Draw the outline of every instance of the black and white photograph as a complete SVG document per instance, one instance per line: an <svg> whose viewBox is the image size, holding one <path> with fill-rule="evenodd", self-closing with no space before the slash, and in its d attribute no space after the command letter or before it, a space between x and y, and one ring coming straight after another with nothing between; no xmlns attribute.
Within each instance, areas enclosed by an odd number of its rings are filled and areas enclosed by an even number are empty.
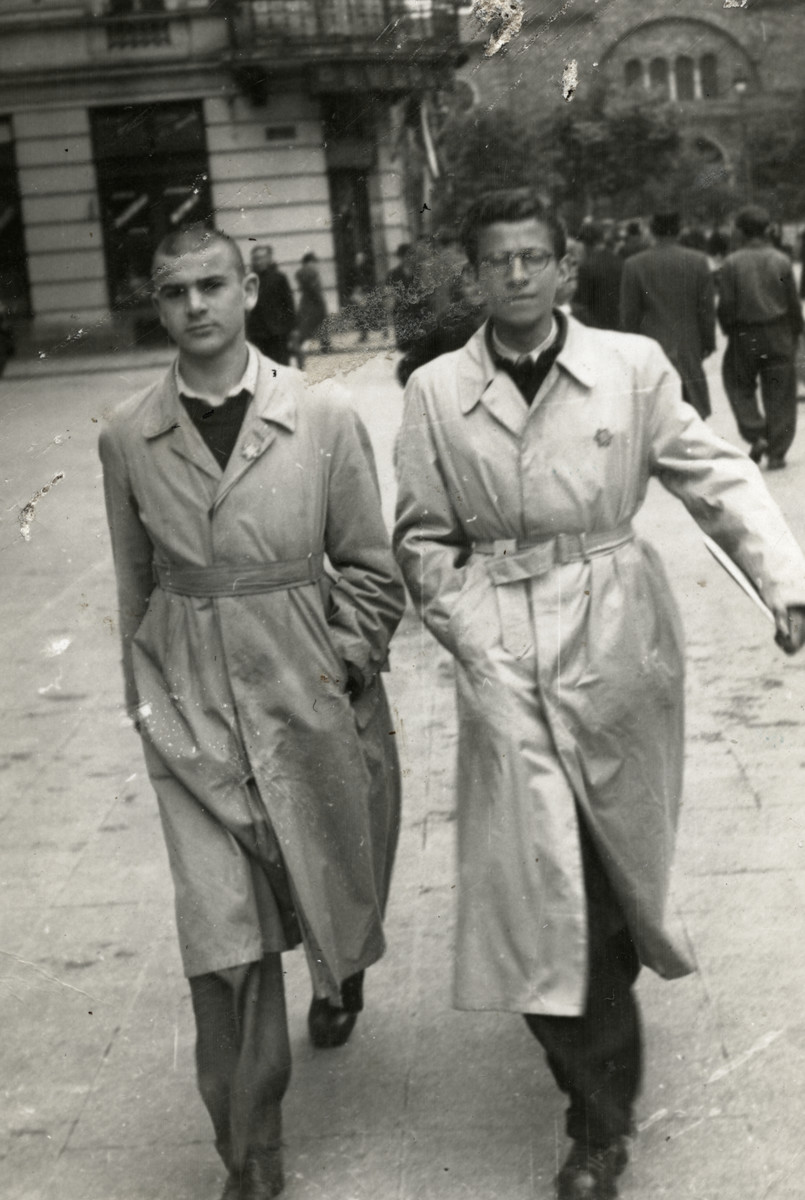
<svg viewBox="0 0 805 1200"><path fill-rule="evenodd" d="M3 732L0 750L0 1194L3 1200L791 1200L805 1197L805 432L805 74L805 0L0 0L0 588Z"/></svg>

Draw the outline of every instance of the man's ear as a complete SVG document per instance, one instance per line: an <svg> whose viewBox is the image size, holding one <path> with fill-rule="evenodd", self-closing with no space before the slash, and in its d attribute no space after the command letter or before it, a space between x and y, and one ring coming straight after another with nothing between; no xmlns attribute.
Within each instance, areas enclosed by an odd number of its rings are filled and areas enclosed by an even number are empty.
<svg viewBox="0 0 805 1200"><path fill-rule="evenodd" d="M258 276L253 272L249 272L244 277L243 281L244 305L245 311L249 312L253 309L257 301L260 286Z"/></svg>

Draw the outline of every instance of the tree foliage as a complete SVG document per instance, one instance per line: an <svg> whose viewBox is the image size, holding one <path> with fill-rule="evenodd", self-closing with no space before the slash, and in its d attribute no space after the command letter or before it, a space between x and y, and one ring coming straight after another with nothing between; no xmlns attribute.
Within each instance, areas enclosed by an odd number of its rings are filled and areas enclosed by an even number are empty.
<svg viewBox="0 0 805 1200"><path fill-rule="evenodd" d="M801 219L805 209L805 90L793 107L764 113L748 112L746 116L746 149L748 156L747 168L751 179L753 198L769 207L775 219Z"/></svg>
<svg viewBox="0 0 805 1200"><path fill-rule="evenodd" d="M630 215L645 211L648 198L667 177L682 143L674 108L656 99L637 101L620 95L599 93L584 100L577 99L543 115L511 104L450 118L440 132L439 149L446 168L441 207L458 219L477 193L499 187L532 186L563 211L574 225L585 215Z"/></svg>

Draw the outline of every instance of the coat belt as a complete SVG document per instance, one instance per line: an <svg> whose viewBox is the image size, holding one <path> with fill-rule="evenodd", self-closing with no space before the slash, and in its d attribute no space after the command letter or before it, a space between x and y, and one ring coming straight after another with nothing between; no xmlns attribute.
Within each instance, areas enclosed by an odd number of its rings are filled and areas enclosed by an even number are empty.
<svg viewBox="0 0 805 1200"><path fill-rule="evenodd" d="M153 570L156 584L166 591L188 596L208 598L255 594L287 589L317 582L323 574L323 552L318 552L298 559L263 563L217 563L207 566L191 566L174 563L154 563Z"/></svg>
<svg viewBox="0 0 805 1200"><path fill-rule="evenodd" d="M610 553L633 539L635 535L631 522L625 522L613 530L578 534L560 534L548 539L533 540L501 539L490 542L477 542L472 544L472 552L490 556L487 570L495 587L544 575L555 566L577 561L587 561L594 557Z"/></svg>

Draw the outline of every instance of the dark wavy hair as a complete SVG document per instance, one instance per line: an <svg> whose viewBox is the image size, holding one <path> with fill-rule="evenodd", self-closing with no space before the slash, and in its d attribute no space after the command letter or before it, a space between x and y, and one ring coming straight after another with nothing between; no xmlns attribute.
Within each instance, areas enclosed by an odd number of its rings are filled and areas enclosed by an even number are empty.
<svg viewBox="0 0 805 1200"><path fill-rule="evenodd" d="M477 268L479 235L482 229L496 223L534 219L546 225L549 231L556 259L560 260L566 254L567 236L565 227L559 215L529 188L488 191L472 203L463 220L460 233L460 241L470 262Z"/></svg>

